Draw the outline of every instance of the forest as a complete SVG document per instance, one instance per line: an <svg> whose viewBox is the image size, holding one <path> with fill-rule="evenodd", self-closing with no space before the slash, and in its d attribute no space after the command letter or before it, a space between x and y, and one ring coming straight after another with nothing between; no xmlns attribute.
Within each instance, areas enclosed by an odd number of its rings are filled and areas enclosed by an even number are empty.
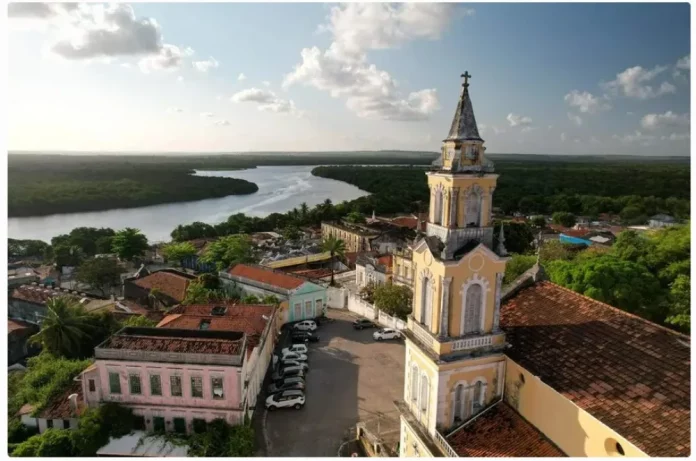
<svg viewBox="0 0 696 461"><path fill-rule="evenodd" d="M630 161L604 162L596 164L592 162L538 161L530 159L518 160L511 156L496 160L496 173L500 175L494 197L494 206L501 208L506 215L518 211L529 214L564 211L596 218L601 213L618 214L625 224L641 224L646 222L649 216L662 212L683 219L690 215L690 177L689 164L681 162L666 163ZM313 174L350 183L379 197L375 204L377 212L416 211L427 205L429 198L426 178L423 168L411 167L328 166L313 168Z"/></svg>
<svg viewBox="0 0 696 461"><path fill-rule="evenodd" d="M220 170L233 170L275 165L360 164L429 164L437 154L430 153L385 151L378 152L286 153L222 154L212 155L80 155L10 154L8 158L8 217L19 217L136 207L254 193L259 189L255 184L241 179L191 176L195 169Z"/></svg>

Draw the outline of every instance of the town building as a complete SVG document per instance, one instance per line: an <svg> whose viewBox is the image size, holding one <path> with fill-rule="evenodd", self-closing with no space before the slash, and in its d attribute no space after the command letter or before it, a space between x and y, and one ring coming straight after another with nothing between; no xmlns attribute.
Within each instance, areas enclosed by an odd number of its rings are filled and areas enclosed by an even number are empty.
<svg viewBox="0 0 696 461"><path fill-rule="evenodd" d="M48 404L36 416L35 407L30 404L26 404L21 407L17 414L25 426L37 428L41 434L50 429L77 429L79 418L86 408L82 392L82 385L77 377L76 380L72 382L61 392L56 396L50 400Z"/></svg>
<svg viewBox="0 0 696 461"><path fill-rule="evenodd" d="M673 217L665 214L659 214L652 216L649 220L649 228L655 228L670 227L678 224L677 220Z"/></svg>
<svg viewBox="0 0 696 461"><path fill-rule="evenodd" d="M20 267L8 269L8 289L27 284L40 281L40 276L33 268L29 267Z"/></svg>
<svg viewBox="0 0 696 461"><path fill-rule="evenodd" d="M414 244L412 260L416 273L413 312L403 333L406 339L404 398L395 403L401 414L400 456L440 457L645 456L688 456L690 452L690 338L547 281L538 263L509 286L501 287L507 260L503 236L494 248L489 210L496 179L491 165L485 162L483 142L478 133L469 94L467 73L449 136L443 143L441 169L428 175L432 211L425 237Z"/></svg>
<svg viewBox="0 0 696 461"><path fill-rule="evenodd" d="M315 318L323 314L326 306L326 287L296 275L292 275L261 266L242 264L238 264L227 271L221 271L219 275L222 286L230 294L252 295L261 298L268 296L275 296L281 301L280 306L281 311L279 315L281 324Z"/></svg>
<svg viewBox="0 0 696 461"><path fill-rule="evenodd" d="M412 249L408 248L397 250L392 254L392 282L395 284L405 286L412 289L415 276L415 272L412 257Z"/></svg>
<svg viewBox="0 0 696 461"><path fill-rule="evenodd" d="M215 419L222 419L231 425L242 422L250 403L244 396L245 383L249 378L248 337L244 332L163 328L125 327L95 348L95 362L80 374L86 406L93 407L110 401L130 407L138 418L136 428L148 431L172 431L189 434Z"/></svg>
<svg viewBox="0 0 696 461"><path fill-rule="evenodd" d="M346 252L354 252L369 251L371 248L370 241L378 236L380 232L367 230L361 227L346 224L322 222L321 226L322 238L326 239L331 236L344 241Z"/></svg>
<svg viewBox="0 0 696 461"><path fill-rule="evenodd" d="M169 307L181 303L185 298L187 289L189 285L196 277L190 274L173 269L164 269L142 276L132 277L124 280L124 298L128 300L132 300L144 305L147 305L154 308L156 303L160 306ZM156 300L150 298L150 294L153 289L157 289L158 293Z"/></svg>
<svg viewBox="0 0 696 461"><path fill-rule="evenodd" d="M359 289L371 284L374 285L386 284L392 280L392 255L372 256L368 254L360 254L357 259L356 264L356 283Z"/></svg>
<svg viewBox="0 0 696 461"><path fill-rule="evenodd" d="M212 304L182 306L175 307L156 327L161 328L243 332L247 337L247 373L243 383L241 401L248 402L249 416L251 417L267 371L280 329L281 325L277 317L277 307L269 305Z"/></svg>

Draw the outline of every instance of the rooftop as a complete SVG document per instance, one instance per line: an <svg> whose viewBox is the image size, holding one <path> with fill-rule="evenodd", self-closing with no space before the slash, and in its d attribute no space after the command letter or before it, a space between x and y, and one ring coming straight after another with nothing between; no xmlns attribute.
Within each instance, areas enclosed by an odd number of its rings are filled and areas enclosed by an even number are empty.
<svg viewBox="0 0 696 461"><path fill-rule="evenodd" d="M447 140L482 140L479 134L468 89L468 83L464 83L459 100L446 141Z"/></svg>
<svg viewBox="0 0 696 461"><path fill-rule="evenodd" d="M331 254L328 252L322 252L322 253L298 256L280 260L270 262L265 264L265 266L276 269L289 267L304 264L322 262L331 260Z"/></svg>
<svg viewBox="0 0 696 461"><path fill-rule="evenodd" d="M156 288L165 295L179 303L183 301L187 289L190 282L196 278L195 276L181 272L169 269L157 271L143 277L132 280L132 283L144 289L149 290Z"/></svg>
<svg viewBox="0 0 696 461"><path fill-rule="evenodd" d="M73 381L69 387L50 401L44 410L39 413L38 417L44 419L67 419L74 418L80 415L85 408L81 382L77 381ZM77 394L76 404L77 408L74 409L69 399L69 395Z"/></svg>
<svg viewBox="0 0 696 461"><path fill-rule="evenodd" d="M552 443L538 430L505 402L498 402L448 437L447 441L460 457L561 457L566 455Z"/></svg>
<svg viewBox="0 0 696 461"><path fill-rule="evenodd" d="M228 271L230 275L269 285L287 290L294 290L306 282L303 279L269 269L258 266L254 266L243 264L238 264Z"/></svg>
<svg viewBox="0 0 696 461"><path fill-rule="evenodd" d="M501 324L511 347L505 352L512 359L540 378L544 382L630 441L650 456L688 456L690 452L690 338L608 305L546 281L540 281L528 287L522 288L505 301L501 309Z"/></svg>
<svg viewBox="0 0 696 461"><path fill-rule="evenodd" d="M137 327L125 327L95 348L95 357L102 358L96 351L103 350L119 350L143 352L157 352L216 355L239 355L242 349L244 341L244 332L187 330L183 329L169 329Z"/></svg>
<svg viewBox="0 0 696 461"><path fill-rule="evenodd" d="M33 330L37 328L36 326L19 320L8 319L8 335L15 333L21 336L24 335L30 334Z"/></svg>
<svg viewBox="0 0 696 461"><path fill-rule="evenodd" d="M355 225L343 223L331 222L322 222L322 227L326 226L335 228L351 233L362 236L366 236L371 237L375 236L379 234L379 230L370 230L362 226Z"/></svg>

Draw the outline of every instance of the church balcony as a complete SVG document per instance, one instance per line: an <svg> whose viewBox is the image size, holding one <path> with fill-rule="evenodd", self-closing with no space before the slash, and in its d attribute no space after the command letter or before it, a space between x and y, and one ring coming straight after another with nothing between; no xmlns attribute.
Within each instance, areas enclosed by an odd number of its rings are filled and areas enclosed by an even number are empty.
<svg viewBox="0 0 696 461"><path fill-rule="evenodd" d="M455 228L450 228L441 225L428 222L426 226L426 236L437 236L443 242L450 242L449 245L453 248L460 248L470 241L474 241L482 243L490 248L493 248L493 227L477 227Z"/></svg>
<svg viewBox="0 0 696 461"><path fill-rule="evenodd" d="M475 333L454 337L438 335L431 332L428 327L415 320L412 315L407 318L407 329L420 344L434 353L434 357L440 360L447 360L456 359L462 356L469 356L474 355L483 351L496 351L503 348L505 344L505 335L502 330L498 330L487 333Z"/></svg>

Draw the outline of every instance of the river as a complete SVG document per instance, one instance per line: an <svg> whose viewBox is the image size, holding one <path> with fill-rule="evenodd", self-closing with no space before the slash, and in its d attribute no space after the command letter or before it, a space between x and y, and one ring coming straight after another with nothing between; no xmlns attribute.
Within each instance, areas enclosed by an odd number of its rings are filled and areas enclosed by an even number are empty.
<svg viewBox="0 0 696 461"><path fill-rule="evenodd" d="M256 183L259 189L256 193L248 195L235 195L219 198L125 209L117 209L94 212L72 213L33 217L8 218L8 234L9 238L42 240L50 243L51 237L68 233L75 227L108 227L116 230L128 227L138 228L145 234L150 242L168 241L172 230L178 225L198 221L214 224L224 221L233 213L242 213L262 217L275 212L286 212L306 201L311 208L329 198L335 203L358 198L368 194L355 186L335 180L312 176L311 171L315 166L270 166L244 170L226 171L195 171L198 176L217 176L243 179Z"/></svg>

